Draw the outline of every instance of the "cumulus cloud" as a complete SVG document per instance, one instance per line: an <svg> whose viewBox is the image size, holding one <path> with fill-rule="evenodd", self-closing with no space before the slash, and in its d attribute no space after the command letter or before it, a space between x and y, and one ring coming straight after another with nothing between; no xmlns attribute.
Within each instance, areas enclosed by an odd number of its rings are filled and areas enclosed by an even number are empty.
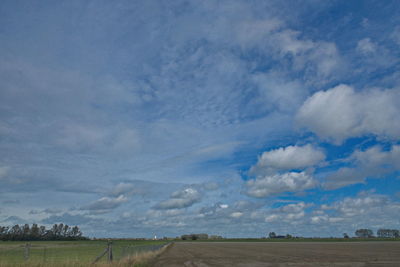
<svg viewBox="0 0 400 267"><path fill-rule="evenodd" d="M315 224L324 224L331 228L335 224L340 227L345 228L347 224L352 226L353 230L360 227L373 226L377 228L384 227L396 227L398 223L400 211L400 203L392 201L388 196L375 194L371 192L360 192L356 197L348 197L333 203L330 205L321 205L320 209L315 211L315 216L310 216L310 221Z"/></svg>
<svg viewBox="0 0 400 267"><path fill-rule="evenodd" d="M375 145L363 151L361 150L356 150L347 158L344 161L349 163L353 166L347 167L343 167L327 177L327 181L322 185L328 189L333 189L352 184L364 182L366 178L380 178L387 174L400 169L400 145L393 145L390 149L385 151L380 145Z"/></svg>
<svg viewBox="0 0 400 267"><path fill-rule="evenodd" d="M291 146L283 147L276 149L264 152L259 158L257 164L251 168L250 173L255 174L269 173L281 170L302 169L313 166L317 164L325 159L325 154L319 149L309 144L303 146Z"/></svg>
<svg viewBox="0 0 400 267"><path fill-rule="evenodd" d="M230 204L215 203L214 205L208 205L200 208L196 213L196 218L198 218L208 222L213 221L213 222L218 221L222 223L231 223L234 219L237 223L238 218L242 222L246 221L250 221L255 222L255 216L252 216L252 214L257 212L264 204L262 203L258 203L245 200L240 200Z"/></svg>
<svg viewBox="0 0 400 267"><path fill-rule="evenodd" d="M309 189L315 187L317 183L312 176L304 172L287 172L289 173L278 174L267 176L262 177L258 177L253 180L249 180L246 185L247 187L247 195L254 197L261 198L288 192L297 192Z"/></svg>
<svg viewBox="0 0 400 267"><path fill-rule="evenodd" d="M311 174L312 170L303 171L305 169L316 165L325 159L325 155L322 150L311 145L308 144L303 146L291 146L283 147L264 152L259 158L257 163L250 169L249 174L254 175L255 179L250 180L246 183L247 189L247 193L249 196L262 198L287 192L298 192L313 188L317 184Z"/></svg>
<svg viewBox="0 0 400 267"><path fill-rule="evenodd" d="M201 195L196 189L192 188L186 188L186 189L179 191L174 192L171 196L170 199L163 201L159 203L154 207L157 209L180 209L189 207L196 203L200 201L201 197Z"/></svg>
<svg viewBox="0 0 400 267"><path fill-rule="evenodd" d="M265 221L270 223L273 222L283 221L293 223L298 220L304 217L306 213L305 214L305 209L311 205L303 202L298 202L300 203L294 203L283 206L277 209L271 210L269 215L265 216Z"/></svg>
<svg viewBox="0 0 400 267"><path fill-rule="evenodd" d="M332 208L338 211L342 215L346 217L350 217L363 214L368 212L373 209L383 207L388 204L388 200L386 197L377 195L369 195L365 196L361 196L356 198L346 198L334 204Z"/></svg>
<svg viewBox="0 0 400 267"><path fill-rule="evenodd" d="M307 99L299 110L296 117L297 123L315 133L323 139L332 141L336 144L341 144L346 138L364 136L370 134L376 135L380 138L388 138L394 140L398 140L400 133L400 118L398 115L400 112L400 90L396 89L385 90L373 89L361 92L355 91L352 87L345 85L340 85L326 91L319 91Z"/></svg>

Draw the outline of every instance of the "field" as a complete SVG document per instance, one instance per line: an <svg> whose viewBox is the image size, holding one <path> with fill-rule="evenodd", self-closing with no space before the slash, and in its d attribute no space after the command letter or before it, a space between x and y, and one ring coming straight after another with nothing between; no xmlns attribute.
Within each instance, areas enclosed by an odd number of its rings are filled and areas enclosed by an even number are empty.
<svg viewBox="0 0 400 267"><path fill-rule="evenodd" d="M378 239L328 239L227 239L209 242L200 240L193 242L187 241L175 243L157 256L154 251L158 251L167 242L159 241L113 240L113 264L108 265L106 254L95 266L134 266L125 259L135 254L148 255L152 258L147 265L160 267L165 266L205 267L210 266L400 266L400 241L382 241ZM0 242L0 267L11 266L32 266L39 267L58 266L89 266L97 256L104 252L108 241L102 240L94 241L47 241L25 242L10 241ZM25 260L25 247L26 243L30 243L29 254L29 259Z"/></svg>
<svg viewBox="0 0 400 267"><path fill-rule="evenodd" d="M174 244L165 252L158 257L154 265L158 267L178 266L193 267L222 266L236 266L240 267L247 266L330 266L372 266L376 267L391 266L396 267L400 266L400 242L382 241L376 242L179 242Z"/></svg>
<svg viewBox="0 0 400 267"><path fill-rule="evenodd" d="M87 266L107 248L107 241L97 240L95 241L36 241L32 242L4 241L0 242L0 266ZM144 251L158 250L166 241L147 241L125 240L114 240L112 246L114 260L118 261L133 254ZM29 253L29 259L25 261L25 247L28 242L30 244ZM99 260L99 264L107 262L107 254Z"/></svg>

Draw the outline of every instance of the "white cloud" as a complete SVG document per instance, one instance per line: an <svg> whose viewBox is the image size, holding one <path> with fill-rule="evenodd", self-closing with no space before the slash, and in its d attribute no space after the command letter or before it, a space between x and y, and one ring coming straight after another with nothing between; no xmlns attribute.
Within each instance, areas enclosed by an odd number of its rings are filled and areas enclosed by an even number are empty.
<svg viewBox="0 0 400 267"><path fill-rule="evenodd" d="M230 217L235 218L239 218L243 216L243 213L241 212L234 212L230 214Z"/></svg>
<svg viewBox="0 0 400 267"><path fill-rule="evenodd" d="M111 210L116 208L122 204L128 201L128 198L123 195L119 195L119 196L114 198L112 197L103 197L85 206L81 207L81 210L85 210L102 211L106 211Z"/></svg>
<svg viewBox="0 0 400 267"><path fill-rule="evenodd" d="M265 217L265 221L268 222L280 222L284 221L285 222L294 223L298 220L302 219L305 215L305 209L311 205L303 202L299 202L299 203L288 204L277 209L273 209L268 212L272 213L270 214Z"/></svg>
<svg viewBox="0 0 400 267"><path fill-rule="evenodd" d="M375 71L380 68L385 68L389 67L394 64L398 61L398 59L391 49L387 49L384 45L384 43L380 44L371 40L371 38L365 38L357 42L356 50L361 56L360 69L359 67L358 71L363 70L367 72L371 72Z"/></svg>
<svg viewBox="0 0 400 267"><path fill-rule="evenodd" d="M388 203L388 199L382 196L375 196L365 196L354 198L346 198L343 200L334 204L333 208L336 210L342 215L346 217L351 217L367 213L371 210L375 208L383 207Z"/></svg>
<svg viewBox="0 0 400 267"><path fill-rule="evenodd" d="M0 133L1 137L0 158L11 167L6 179L0 168L0 190L13 192L1 199L14 199L19 190L23 192L19 207L8 210L8 214L23 213L22 206L31 205L38 207L49 199L65 209L75 206L98 212L116 210L103 217L112 223L118 213L133 218L149 211L149 225L198 227L191 210L198 208L201 196L206 205L215 204L215 217L204 213L204 218L218 219L200 222L205 229L256 234L265 224L226 227L233 219L230 215L243 213L239 220L245 221L250 210L255 216L266 200L255 200L255 204L237 200L249 197L239 194L243 181L239 179L232 187L221 181L249 164L251 156L264 144L280 144L292 136L292 116L304 102L315 84L334 84L340 79L345 60L335 43L336 32L320 35L318 28L310 34L308 25L297 25L296 21L308 11L310 4L284 4L280 1L236 1L221 5L212 1L176 3L164 1L162 5L147 0L142 4L132 3L96 5L88 9L71 6L59 7L51 5L39 10L42 21L26 32L20 26L33 15L18 8L7 14L9 30L0 36L0 46L10 52L1 56L0 75L2 79ZM309 145L287 147L265 152L259 159L259 170L246 189L259 197L308 189L316 185L310 170L301 170L317 165L325 159L324 153L315 147ZM270 220L305 218L302 210L290 205L271 216ZM119 234L132 233L132 227L143 227L126 219L127 230L106 227L96 233L105 236L110 229ZM83 10L86 14L72 23L63 14L77 9ZM31 181L22 187L4 184L10 176L16 181ZM159 183L141 183L130 180L138 178ZM22 23L14 23L16 14L21 14ZM314 11L323 10L319 4L312 7ZM93 192L104 194L93 199ZM152 227L148 229L144 236L154 231ZM173 230L164 227L159 233ZM35 203L25 201L28 195ZM350 80L357 80L360 76L352 76ZM134 231L137 236L143 232ZM185 184L172 184L179 181Z"/></svg>
<svg viewBox="0 0 400 267"><path fill-rule="evenodd" d="M384 175L400 169L400 145L393 145L388 151L384 151L382 147L378 145L371 147L364 151L358 150L354 151L351 156L344 160L354 165L350 167L342 167L328 177L326 182L322 185L328 189L333 189L356 183L364 182L366 178L379 178L384 177Z"/></svg>
<svg viewBox="0 0 400 267"><path fill-rule="evenodd" d="M154 207L157 209L180 209L189 207L196 203L200 201L201 197L200 193L195 189L191 188L186 188L186 189L179 191L177 191L172 194L170 199L163 201L159 203Z"/></svg>
<svg viewBox="0 0 400 267"><path fill-rule="evenodd" d="M265 221L268 222L274 222L280 220L280 216L276 214L273 214L266 216Z"/></svg>
<svg viewBox="0 0 400 267"><path fill-rule="evenodd" d="M352 87L345 85L340 85L326 91L319 91L307 99L299 110L297 116L297 123L315 133L323 139L332 141L336 144L340 144L346 139L352 137L357 137L372 134L376 135L380 138L386 138L398 140L400 133L400 118L398 115L400 112L400 90L395 89L389 90L385 90L373 89L361 92L356 92Z"/></svg>
<svg viewBox="0 0 400 267"><path fill-rule="evenodd" d="M321 79L320 82L325 78L327 78L336 72L340 72L340 68L344 67L344 61L336 47L335 43L318 40L303 38L302 32L293 30L287 27L280 21L275 20L257 21L253 20L251 24L252 30L247 29L250 23L246 22L238 27L241 31L246 31L238 35L239 37L250 37L244 43L243 38L236 40L243 46L248 49L253 48L257 48L265 53L270 54L275 58L282 59L289 55L292 57L292 67L294 71L306 70ZM310 80L317 81L311 77L306 77Z"/></svg>
<svg viewBox="0 0 400 267"><path fill-rule="evenodd" d="M317 184L313 177L305 172L289 172L287 173L271 175L262 177L258 177L254 180L249 180L246 185L247 185L247 194L250 196L260 198L275 195L286 192L297 192L313 188Z"/></svg>
<svg viewBox="0 0 400 267"><path fill-rule="evenodd" d="M370 38L365 38L361 40L357 43L357 45L356 50L364 54L374 53L377 49L377 45L376 44L372 42Z"/></svg>
<svg viewBox="0 0 400 267"><path fill-rule="evenodd" d="M310 57L311 61L315 63L315 71L318 76L319 80L317 83L324 84L326 78L333 75L334 73L338 74L342 72L346 67L345 61L341 56L335 44L330 42L324 42L320 41L322 42L317 42L309 57Z"/></svg>
<svg viewBox="0 0 400 267"><path fill-rule="evenodd" d="M322 213L316 216L310 217L310 221L315 224L323 224L331 228L334 224L337 227L343 228L344 233L351 225L351 232L358 228L375 228L375 229L383 227L387 228L396 227L398 223L400 211L400 203L392 201L388 196L374 194L370 192L362 192L354 197L347 197L343 199L321 208L320 210ZM325 213L328 209L330 212Z"/></svg>
<svg viewBox="0 0 400 267"><path fill-rule="evenodd" d="M373 168L377 168L381 167L389 171L400 169L400 145L394 145L390 147L390 150L384 150L380 145L376 145L371 147L364 151L360 150L355 150L348 160L354 161L357 166L361 168L371 168L369 171Z"/></svg>
<svg viewBox="0 0 400 267"><path fill-rule="evenodd" d="M128 194L132 194L135 188L134 184L130 183L118 183L112 190L110 193L110 195L114 196L118 196L122 194L126 195Z"/></svg>
<svg viewBox="0 0 400 267"><path fill-rule="evenodd" d="M313 166L324 160L325 156L321 149L316 148L309 144L302 146L291 146L283 147L264 152L259 158L257 164L251 168L250 173L255 174L272 173L281 170L302 169Z"/></svg>
<svg viewBox="0 0 400 267"><path fill-rule="evenodd" d="M275 71L268 71L270 72L257 73L253 75L251 79L258 88L259 96L259 101L262 101L263 105L263 108L270 112L275 111L292 114L294 112L299 108L306 98L308 94L308 90L300 81L296 80L288 80L282 73Z"/></svg>

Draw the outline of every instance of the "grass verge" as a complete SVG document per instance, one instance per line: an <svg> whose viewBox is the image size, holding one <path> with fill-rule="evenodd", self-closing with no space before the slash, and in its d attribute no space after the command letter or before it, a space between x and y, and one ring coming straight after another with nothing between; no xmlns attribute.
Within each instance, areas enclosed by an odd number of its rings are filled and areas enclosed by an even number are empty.
<svg viewBox="0 0 400 267"><path fill-rule="evenodd" d="M156 260L158 256L165 252L167 250L172 246L173 246L173 243L170 243L156 251L143 252L138 254L131 255L126 258L122 259L118 264L120 265L111 265L114 266L119 266L124 267L126 266L143 267L151 266Z"/></svg>

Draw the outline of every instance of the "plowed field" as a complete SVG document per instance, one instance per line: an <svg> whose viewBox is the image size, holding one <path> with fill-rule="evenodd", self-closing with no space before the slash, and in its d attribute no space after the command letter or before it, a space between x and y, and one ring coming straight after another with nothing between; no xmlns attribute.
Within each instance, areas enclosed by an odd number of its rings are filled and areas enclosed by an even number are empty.
<svg viewBox="0 0 400 267"><path fill-rule="evenodd" d="M292 242L183 242L173 244L169 249L157 258L154 266L160 267L177 266L196 267L219 266L314 266L350 266L354 267L361 266L393 266L400 267L400 242Z"/></svg>

